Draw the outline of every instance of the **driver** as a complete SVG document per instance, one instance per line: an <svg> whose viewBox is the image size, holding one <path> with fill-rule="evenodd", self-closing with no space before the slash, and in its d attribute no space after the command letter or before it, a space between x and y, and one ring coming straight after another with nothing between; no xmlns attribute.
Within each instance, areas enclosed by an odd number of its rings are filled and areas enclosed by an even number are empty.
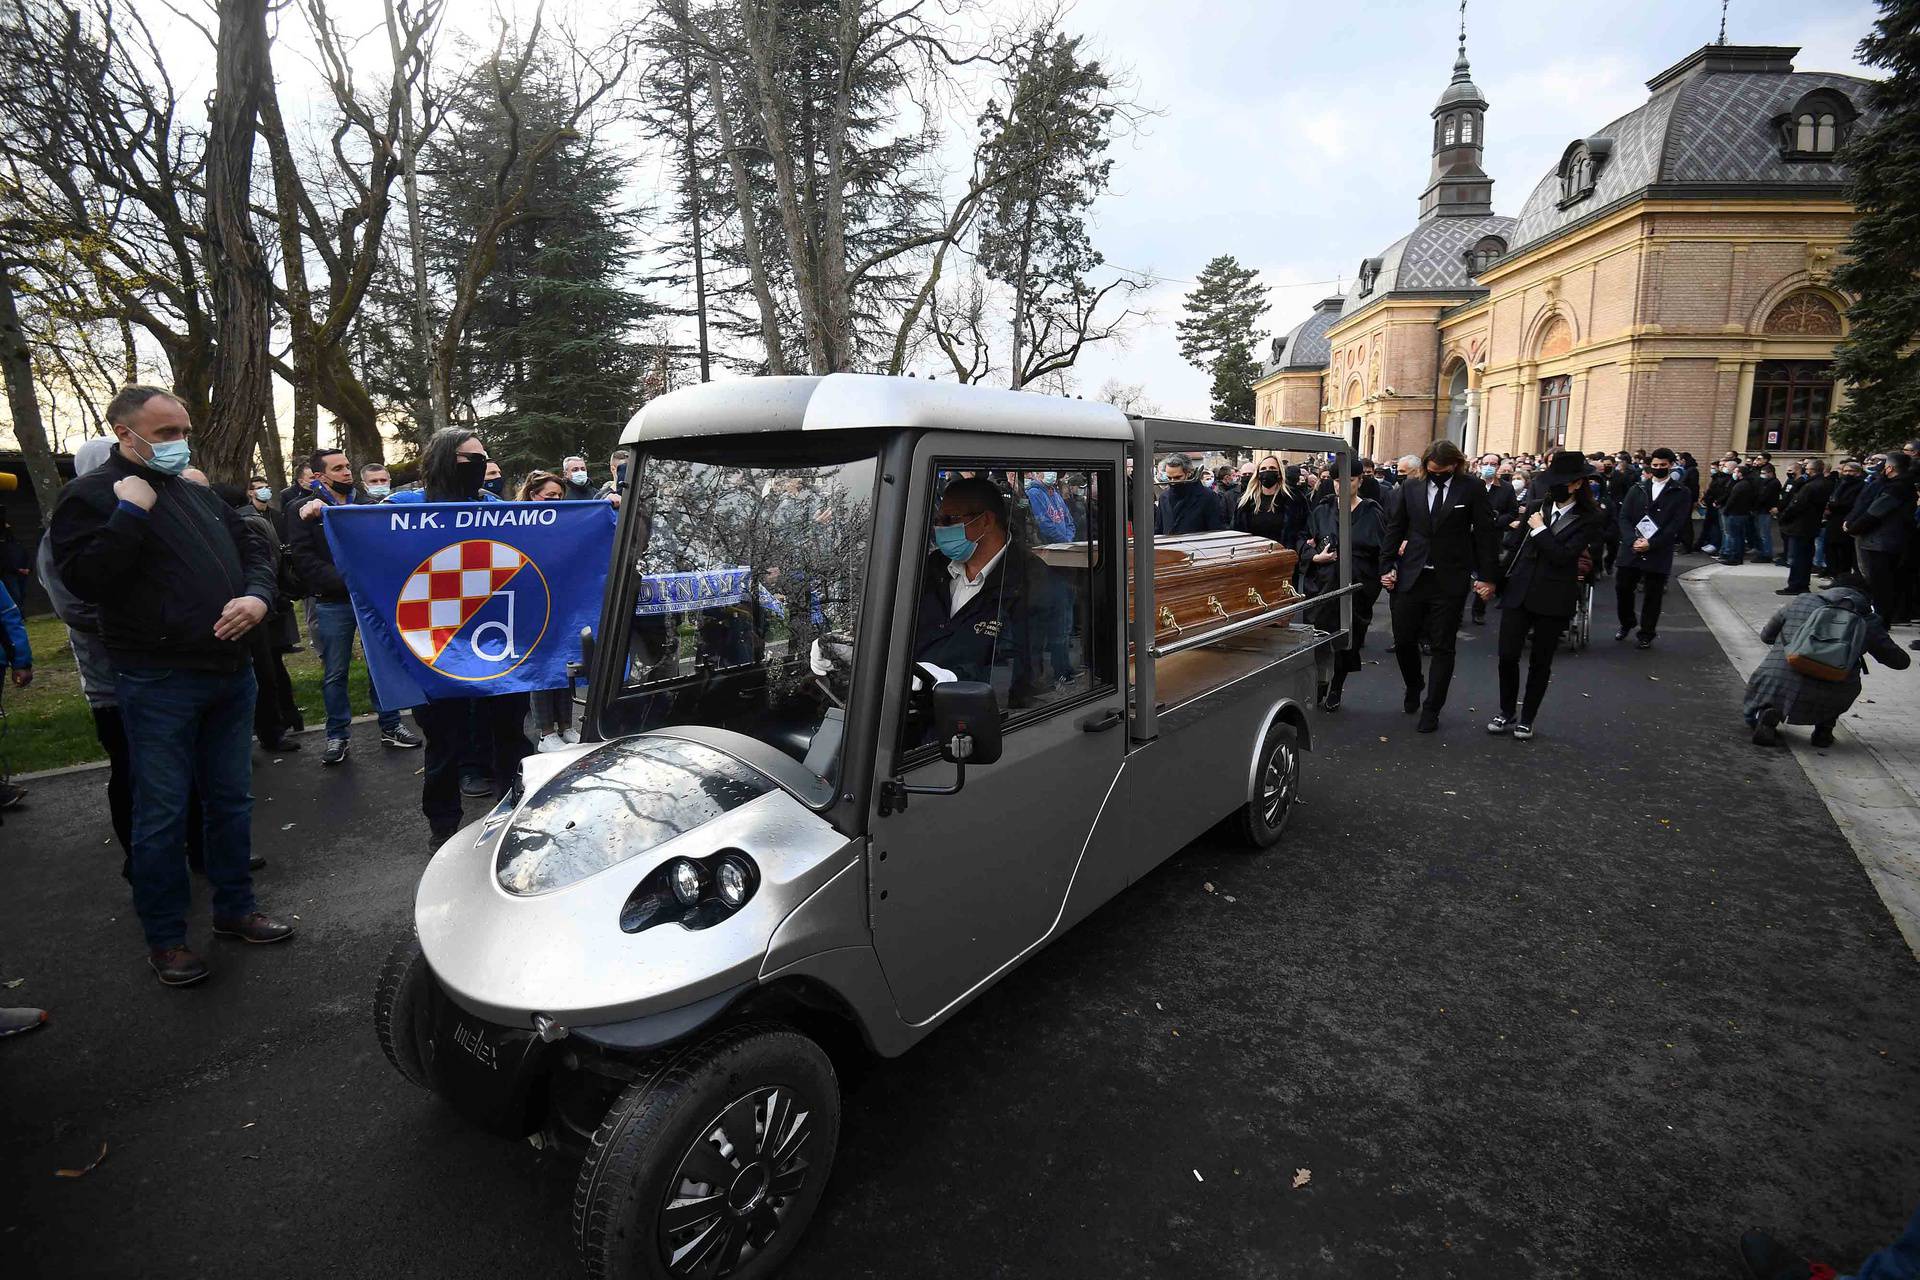
<svg viewBox="0 0 1920 1280"><path fill-rule="evenodd" d="M984 478L962 476L951 481L942 495L932 529L935 549L922 575L923 586L917 613L914 660L958 679L992 682L1011 706L1023 706L1032 696L1036 668L1030 648L1029 601L1035 576L1046 569L1009 538L1007 499L998 487ZM996 668L1008 669L1011 679L1004 684L993 681Z"/></svg>

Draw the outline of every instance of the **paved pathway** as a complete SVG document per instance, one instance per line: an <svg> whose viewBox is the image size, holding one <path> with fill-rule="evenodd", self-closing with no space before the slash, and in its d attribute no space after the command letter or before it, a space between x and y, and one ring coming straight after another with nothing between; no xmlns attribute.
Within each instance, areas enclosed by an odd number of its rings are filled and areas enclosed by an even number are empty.
<svg viewBox="0 0 1920 1280"><path fill-rule="evenodd" d="M1916 957L1920 957L1920 656L1901 672L1871 662L1862 696L1840 722L1832 749L1812 748L1805 729L1789 727L1783 732L1805 771L1850 842ZM1759 664L1768 648L1759 638L1762 628L1789 599L1774 595L1784 581L1783 571L1772 565L1723 566L1712 563L1685 573L1683 584L1743 681ZM1894 632L1902 644L1920 634L1920 630L1903 626Z"/></svg>
<svg viewBox="0 0 1920 1280"><path fill-rule="evenodd" d="M1437 736L1414 736L1389 666L1367 666L1308 759L1308 797L1281 849L1260 858L1201 840L1129 890L902 1059L849 1066L844 1143L822 1213L787 1274L804 1278L1453 1277L1492 1280L1733 1277L1731 1241L1754 1221L1846 1262L1891 1238L1920 1199L1920 971L1835 822L1791 755L1751 748L1738 721L1739 680L1682 592L1658 646L1563 657L1534 743L1490 739L1491 631L1468 628L1456 703ZM45 780L0 831L0 978L26 978L8 997L52 1006L49 1028L0 1046L0 1276L570 1276L567 1160L477 1133L387 1068L367 1022L371 982L424 859L414 756L383 755L367 726L348 769L321 771L310 753L257 769L263 900L302 917L303 935L284 948L209 947L218 971L203 988L166 992L145 975L94 774ZM80 1180L54 1179L105 1143L108 1159Z"/></svg>

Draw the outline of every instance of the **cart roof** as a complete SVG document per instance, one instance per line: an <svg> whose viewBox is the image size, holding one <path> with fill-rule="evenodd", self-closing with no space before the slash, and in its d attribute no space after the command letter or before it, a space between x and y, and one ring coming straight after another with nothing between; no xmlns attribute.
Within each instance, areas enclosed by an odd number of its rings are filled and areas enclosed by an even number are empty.
<svg viewBox="0 0 1920 1280"><path fill-rule="evenodd" d="M894 428L923 428L1127 440L1134 434L1126 414L1108 404L949 382L867 374L837 373L824 376L774 376L731 379L687 387L646 404L628 423L620 437L622 444L640 444L654 440L778 432Z"/></svg>

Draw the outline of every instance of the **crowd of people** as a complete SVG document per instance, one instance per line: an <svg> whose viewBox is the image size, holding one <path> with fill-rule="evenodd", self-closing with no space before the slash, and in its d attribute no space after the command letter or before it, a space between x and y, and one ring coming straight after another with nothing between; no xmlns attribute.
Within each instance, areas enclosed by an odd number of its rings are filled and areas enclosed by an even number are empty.
<svg viewBox="0 0 1920 1280"><path fill-rule="evenodd" d="M348 686L357 618L319 517L330 506L431 501L505 501L505 480L476 433L459 427L439 431L425 445L417 484L397 490L384 462L352 460L340 449L320 449L301 463L293 485L279 493L258 474L243 487L214 484L191 464L191 425L184 405L164 388L129 386L105 410L114 435L87 441L75 452L75 480L62 490L34 569L67 631L100 744L106 755L108 808L153 972L167 986L192 985L210 974L205 960L185 944L191 873L209 884L214 934L253 944L280 943L294 934L295 924L259 908L252 874L264 864L251 845L252 739L274 754L298 751L303 721L283 659L307 638L321 658L326 724L322 768L348 762L352 711ZM525 733L530 701L525 693L437 701L412 709L418 733L371 680L369 690L382 744L392 750L426 749L422 806L436 845L461 824L460 797L502 793L534 744ZM578 455L522 479L518 499L619 501L630 454L621 449L598 484ZM12 592L0 592L0 661L17 687L32 681L33 661ZM576 742L567 692L543 694L533 716L543 750ZM43 1019L38 1009L0 1012L0 1036L30 1029ZM9 787L4 804L17 804L25 791Z"/></svg>

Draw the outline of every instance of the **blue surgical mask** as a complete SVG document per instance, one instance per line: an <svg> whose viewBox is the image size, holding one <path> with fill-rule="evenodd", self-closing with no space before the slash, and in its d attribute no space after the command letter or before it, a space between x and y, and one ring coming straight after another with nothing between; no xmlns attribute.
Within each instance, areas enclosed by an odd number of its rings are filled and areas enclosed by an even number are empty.
<svg viewBox="0 0 1920 1280"><path fill-rule="evenodd" d="M272 492L270 488L260 487L253 490L253 496L259 501L263 503L269 502L272 497Z"/></svg>
<svg viewBox="0 0 1920 1280"><path fill-rule="evenodd" d="M129 428L129 433L150 446L151 456L144 464L150 468L163 474L178 476L191 464L191 451L189 442L185 440L156 442L149 441Z"/></svg>
<svg viewBox="0 0 1920 1280"><path fill-rule="evenodd" d="M384 483L366 484L366 491L369 496L376 498L385 498L391 493L391 485Z"/></svg>
<svg viewBox="0 0 1920 1280"><path fill-rule="evenodd" d="M934 526L933 533L934 542L938 550L954 563L963 563L971 559L978 546L977 541L968 537L964 524Z"/></svg>
<svg viewBox="0 0 1920 1280"><path fill-rule="evenodd" d="M1490 465L1483 465L1479 470L1480 476L1484 479L1492 479L1497 473L1495 467Z"/></svg>

